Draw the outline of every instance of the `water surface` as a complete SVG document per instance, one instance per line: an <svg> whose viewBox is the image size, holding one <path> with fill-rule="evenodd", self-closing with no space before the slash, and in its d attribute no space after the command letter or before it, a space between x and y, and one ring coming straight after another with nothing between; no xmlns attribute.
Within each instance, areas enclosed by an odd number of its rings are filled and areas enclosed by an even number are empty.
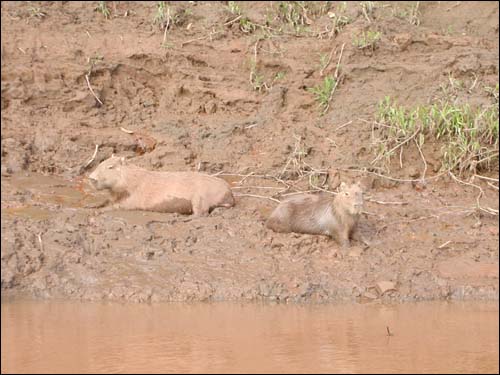
<svg viewBox="0 0 500 375"><path fill-rule="evenodd" d="M442 302L390 305L282 305L225 303L209 304L125 304L58 302L1 301L1 373L66 373L113 372L126 373L195 372L226 373L231 372L366 373L403 372L428 373L499 373L499 306L497 302L452 303ZM387 326L392 335L388 337Z"/></svg>

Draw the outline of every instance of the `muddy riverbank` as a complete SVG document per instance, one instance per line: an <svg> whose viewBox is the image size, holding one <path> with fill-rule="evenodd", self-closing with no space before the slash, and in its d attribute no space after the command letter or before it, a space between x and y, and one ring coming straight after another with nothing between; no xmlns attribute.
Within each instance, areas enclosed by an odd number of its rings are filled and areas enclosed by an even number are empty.
<svg viewBox="0 0 500 375"><path fill-rule="evenodd" d="M374 125L378 103L387 95L407 106L427 104L446 94L466 103L491 106L494 85L498 101L498 2L418 2L418 22L408 18L411 2L379 3L365 15L359 3L335 2L302 20L292 31L278 31L278 23L287 22L276 2L241 3L237 9L222 2L168 2L178 16L165 32L155 22L157 2L108 2L110 16L95 9L98 2L2 2L1 294L5 296L28 295L45 299L60 297L85 300L172 301L269 300L285 302L381 301L406 301L436 299L499 299L498 169L478 171L482 178L463 175L461 184L440 169L441 143L425 143L425 165L415 145L401 148L388 171L374 164ZM129 162L155 171L198 170L218 175L230 182L237 200L234 209L217 209L207 218L133 211L102 212L88 207L107 199L90 188L85 179L97 164L113 153L129 158ZM361 180L366 189L366 206L359 225L370 246L357 242L340 258L338 244L321 236L276 234L263 226L277 200L299 191L335 190L341 183ZM327 74L334 75L339 59L341 78L323 116L310 89L321 84ZM371 27L382 35L374 49L358 49L352 39ZM341 11L350 19L344 28L332 32L331 22ZM242 15L261 27L250 30Z"/></svg>

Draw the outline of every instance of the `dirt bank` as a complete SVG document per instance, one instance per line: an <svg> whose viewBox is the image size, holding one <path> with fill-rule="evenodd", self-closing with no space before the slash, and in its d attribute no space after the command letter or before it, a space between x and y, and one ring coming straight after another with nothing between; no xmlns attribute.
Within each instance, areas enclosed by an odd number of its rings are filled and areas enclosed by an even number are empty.
<svg viewBox="0 0 500 375"><path fill-rule="evenodd" d="M293 301L456 299L498 299L498 214L498 167L480 173L484 178L459 177L465 184L440 171L440 142L426 144L424 161L416 148L408 147L392 161L390 169L374 169L373 127L379 102L388 95L404 106L425 105L444 95L453 95L456 101L478 105L491 104L491 87L498 86L498 2L441 2L389 3L379 2L319 4L316 12L296 13L278 3L168 2L168 19L159 25L153 21L160 13L156 2L105 2L107 11L97 9L100 2L2 2L2 155L2 222L1 279L2 295L30 294L44 298L123 299L134 301L257 299ZM199 170L219 175L232 183L237 203L233 209L216 209L209 217L192 219L182 215L135 212L102 212L84 207L105 198L91 190L84 180L94 167L113 153L129 157L131 163L154 170ZM263 224L276 204L273 200L298 191L325 189L335 191L340 182L361 180L367 189L367 203L359 226L371 246L356 243L344 258L337 257L338 245L324 237L272 233ZM321 84L328 75L338 80L324 115L310 89ZM360 48L354 44L366 30L375 30L380 34L374 47ZM337 29L331 23L342 14L350 21ZM478 202L479 187L484 191Z"/></svg>

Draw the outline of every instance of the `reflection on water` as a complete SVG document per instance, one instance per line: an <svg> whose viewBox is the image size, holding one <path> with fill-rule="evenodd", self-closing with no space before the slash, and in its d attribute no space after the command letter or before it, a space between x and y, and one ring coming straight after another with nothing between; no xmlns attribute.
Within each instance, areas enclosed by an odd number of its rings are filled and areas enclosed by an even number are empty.
<svg viewBox="0 0 500 375"><path fill-rule="evenodd" d="M499 373L499 303L426 303L395 305L278 305L222 303L214 304L155 304L151 305L60 302L1 301L1 373L30 372L58 373L65 372L119 372L123 373L154 372L208 372L212 373L243 372L305 372L309 373L326 372L342 373L365 372L456 372ZM387 336L387 325L394 336Z"/></svg>

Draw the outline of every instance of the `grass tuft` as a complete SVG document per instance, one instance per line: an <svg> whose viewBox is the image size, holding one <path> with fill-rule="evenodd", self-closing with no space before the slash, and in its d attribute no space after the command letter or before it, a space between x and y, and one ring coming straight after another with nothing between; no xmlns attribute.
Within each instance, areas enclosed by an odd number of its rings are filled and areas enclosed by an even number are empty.
<svg viewBox="0 0 500 375"><path fill-rule="evenodd" d="M370 31L364 31L359 35L354 38L353 43L354 46L360 49L364 49L369 48L373 51L375 48L377 43L380 39L381 37L381 33L377 31L373 31L369 30Z"/></svg>
<svg viewBox="0 0 500 375"><path fill-rule="evenodd" d="M379 129L379 138L375 140L377 156L374 161L385 161L387 166L391 158L398 152L402 152L402 147L417 141L419 147L423 147L424 143L437 142L442 143L441 152L441 168L445 170L457 171L461 174L475 173L482 170L490 171L498 167L499 133L498 105L473 107L468 104L457 104L446 101L439 101L431 105L418 106L413 108L407 108L397 105L389 96L379 103L376 119Z"/></svg>
<svg viewBox="0 0 500 375"><path fill-rule="evenodd" d="M323 114L325 113L328 108L331 97L337 84L337 80L332 76L326 76L323 81L323 82L316 86L308 89L309 92L313 93L318 104L321 109Z"/></svg>
<svg viewBox="0 0 500 375"><path fill-rule="evenodd" d="M98 5L96 9L99 12L103 15L105 19L109 19L111 15L111 13L109 9L106 4L106 1L98 1Z"/></svg>

